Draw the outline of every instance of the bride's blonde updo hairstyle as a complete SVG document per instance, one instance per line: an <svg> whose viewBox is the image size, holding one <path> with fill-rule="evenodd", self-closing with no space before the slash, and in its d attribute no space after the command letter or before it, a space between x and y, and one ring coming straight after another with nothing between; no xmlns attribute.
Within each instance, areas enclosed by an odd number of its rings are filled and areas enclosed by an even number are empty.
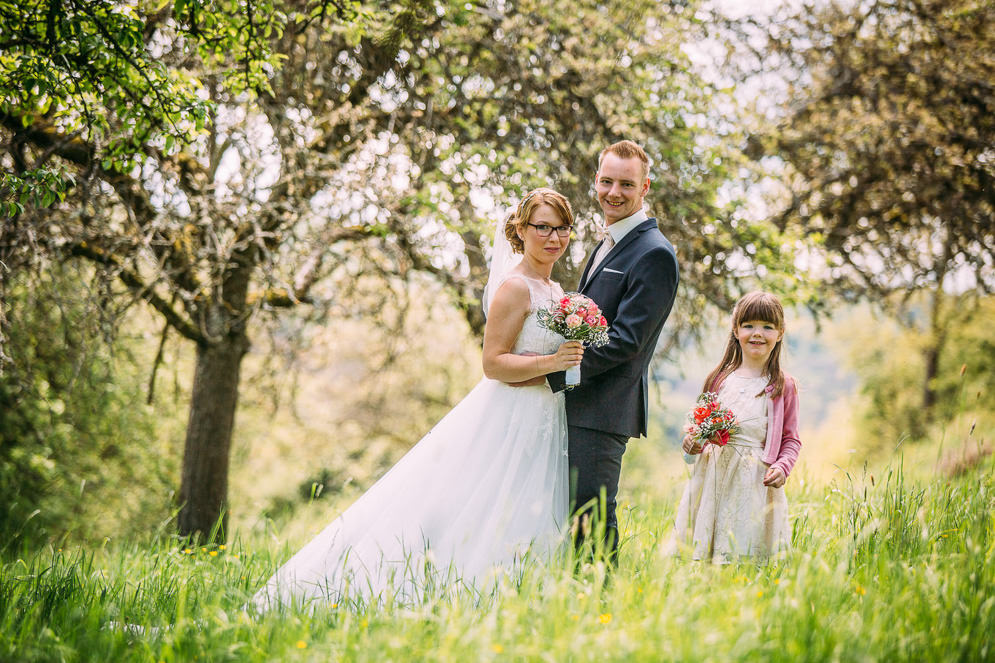
<svg viewBox="0 0 995 663"><path fill-rule="evenodd" d="M536 209L543 204L548 205L555 211L564 225L572 226L574 221L572 208L568 200L561 194L549 188L542 187L532 190L521 200L515 211L508 216L505 222L505 234L514 252L519 254L524 253L524 242L519 235L519 231L525 232L526 224L530 222Z"/></svg>

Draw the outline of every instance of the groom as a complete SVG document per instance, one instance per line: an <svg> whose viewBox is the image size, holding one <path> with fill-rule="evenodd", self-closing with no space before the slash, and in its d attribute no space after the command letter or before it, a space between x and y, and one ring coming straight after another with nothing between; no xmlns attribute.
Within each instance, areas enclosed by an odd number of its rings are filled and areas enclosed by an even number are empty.
<svg viewBox="0 0 995 663"><path fill-rule="evenodd" d="M618 550L616 499L622 459L629 437L646 435L648 410L648 368L660 333L673 305L678 282L678 268L674 249L642 207L650 186L648 157L640 146L625 139L602 150L595 182L596 196L604 214L607 232L585 267L578 290L598 303L610 326L608 345L586 348L581 366L581 384L566 393L572 496L581 523L580 536L604 513L604 551L613 562ZM553 391L564 390L565 375L561 372L546 376Z"/></svg>

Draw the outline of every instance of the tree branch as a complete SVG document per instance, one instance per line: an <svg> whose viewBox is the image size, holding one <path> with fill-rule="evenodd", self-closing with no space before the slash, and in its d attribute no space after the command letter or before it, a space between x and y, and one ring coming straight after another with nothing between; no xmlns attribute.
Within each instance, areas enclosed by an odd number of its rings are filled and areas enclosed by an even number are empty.
<svg viewBox="0 0 995 663"><path fill-rule="evenodd" d="M166 300L161 297L136 273L124 267L116 256L84 242L80 242L69 246L69 254L73 256L82 257L104 266L112 268L122 282L140 298L148 303L165 318L167 322L183 336L200 344L205 344L210 341L198 328L173 308Z"/></svg>

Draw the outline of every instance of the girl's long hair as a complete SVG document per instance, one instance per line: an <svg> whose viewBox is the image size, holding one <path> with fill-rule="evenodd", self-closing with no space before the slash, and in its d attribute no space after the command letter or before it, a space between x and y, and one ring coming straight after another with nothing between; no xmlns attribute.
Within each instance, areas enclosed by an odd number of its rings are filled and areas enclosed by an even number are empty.
<svg viewBox="0 0 995 663"><path fill-rule="evenodd" d="M748 321L761 321L773 324L781 334L781 339L775 345L764 367L764 375L768 377L768 386L773 386L772 397L776 398L783 392L785 377L780 367L780 356L785 330L783 307L777 297L769 293L758 291L743 296L736 304L733 311L731 332L721 361L707 377L702 388L703 392L713 391L714 387L742 365L743 358L742 351L737 338L737 330L742 323ZM758 396L764 395L762 391Z"/></svg>

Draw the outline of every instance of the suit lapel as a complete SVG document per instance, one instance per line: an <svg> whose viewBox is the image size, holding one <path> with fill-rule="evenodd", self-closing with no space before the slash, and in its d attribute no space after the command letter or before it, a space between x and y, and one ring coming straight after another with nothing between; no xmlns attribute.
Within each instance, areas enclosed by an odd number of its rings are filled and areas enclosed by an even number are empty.
<svg viewBox="0 0 995 663"><path fill-rule="evenodd" d="M579 291L582 292L586 288L588 281L588 275L590 271L592 262L594 259L604 240L603 240L597 244L594 249L585 265L580 281Z"/></svg>
<svg viewBox="0 0 995 663"><path fill-rule="evenodd" d="M656 218L650 218L645 221L625 235L621 241L617 243L592 272L591 269L591 262L597 253L597 247L588 262L583 276L581 282L583 284L580 291L583 293L594 279L605 267L608 263L623 252L625 248L633 242L638 235L656 226Z"/></svg>

